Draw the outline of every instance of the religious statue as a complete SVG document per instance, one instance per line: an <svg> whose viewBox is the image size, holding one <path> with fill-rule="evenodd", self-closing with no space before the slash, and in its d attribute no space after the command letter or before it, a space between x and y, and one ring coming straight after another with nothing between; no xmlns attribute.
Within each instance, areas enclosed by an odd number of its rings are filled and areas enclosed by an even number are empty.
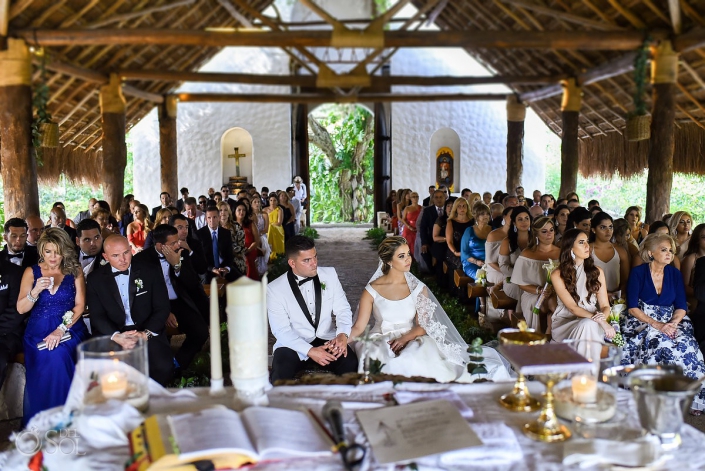
<svg viewBox="0 0 705 471"><path fill-rule="evenodd" d="M454 191L454 158L452 149L446 147L442 147L437 151L436 160L436 176L437 186L443 185L447 187L451 193Z"/></svg>
<svg viewBox="0 0 705 471"><path fill-rule="evenodd" d="M239 164L240 158L242 158L246 157L246 154L240 154L239 151L239 147L234 147L234 154L230 154L229 153L228 158L235 158L236 162L236 176L240 178L240 169Z"/></svg>

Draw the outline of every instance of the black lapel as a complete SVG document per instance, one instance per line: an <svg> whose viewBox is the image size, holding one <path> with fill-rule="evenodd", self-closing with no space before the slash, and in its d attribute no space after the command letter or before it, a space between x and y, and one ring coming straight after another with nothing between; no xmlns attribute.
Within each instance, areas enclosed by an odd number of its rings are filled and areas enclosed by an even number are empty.
<svg viewBox="0 0 705 471"><path fill-rule="evenodd" d="M122 311L125 312L124 308L120 294L116 279L109 265L107 268L103 270L103 277L108 278L105 283L111 293L116 300L118 304L116 305L123 307ZM122 323L124 326L124 318Z"/></svg>
<svg viewBox="0 0 705 471"><path fill-rule="evenodd" d="M129 285L128 284L129 301L131 316L134 322L135 318L134 316L133 305L134 301L137 290L137 286L134 281L139 277L139 271L132 266L130 270Z"/></svg>
<svg viewBox="0 0 705 471"><path fill-rule="evenodd" d="M288 281L292 291L303 313L306 317L310 324L316 329L317 327L317 322L314 322L307 307L299 288L297 283L296 278L292 270L288 270L287 275ZM320 310L318 298L316 302L317 311L321 311Z"/></svg>
<svg viewBox="0 0 705 471"><path fill-rule="evenodd" d="M317 274L313 279L314 286L316 299L315 302L315 306L316 316L314 326L316 330L319 323L321 312L322 298L321 283Z"/></svg>

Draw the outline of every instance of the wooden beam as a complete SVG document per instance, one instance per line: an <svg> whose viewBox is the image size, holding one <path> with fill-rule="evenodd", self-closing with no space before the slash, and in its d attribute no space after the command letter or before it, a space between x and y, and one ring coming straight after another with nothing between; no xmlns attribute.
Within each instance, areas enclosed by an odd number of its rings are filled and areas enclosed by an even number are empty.
<svg viewBox="0 0 705 471"><path fill-rule="evenodd" d="M682 30L682 21L679 0L668 0L668 4L670 17L673 28L674 34L681 34Z"/></svg>
<svg viewBox="0 0 705 471"><path fill-rule="evenodd" d="M231 83L309 87L315 87L317 77L310 75L275 75L205 72L197 72L161 70L141 70L135 69L118 71L118 75L124 80L179 82L198 82ZM372 76L372 86L395 86L399 85L420 86L456 86L467 85L500 84L522 85L555 83L566 77L558 76Z"/></svg>
<svg viewBox="0 0 705 471"><path fill-rule="evenodd" d="M673 41L673 46L674 50L680 53L684 53L696 49L705 47L705 28L694 28L694 29L686 33L676 36Z"/></svg>
<svg viewBox="0 0 705 471"><path fill-rule="evenodd" d="M96 29L111 24L119 22L127 21L155 13L165 11L184 6L193 4L196 0L181 0L165 5L158 6L142 9L144 10L134 11L129 13L119 14L95 21L84 26L85 29Z"/></svg>
<svg viewBox="0 0 705 471"><path fill-rule="evenodd" d="M383 102L427 102L450 101L501 101L506 100L507 94L382 94L337 95L327 94L229 94L205 93L180 93L176 95L180 102L224 102L247 103L255 102L264 103L302 103L311 104L336 103Z"/></svg>
<svg viewBox="0 0 705 471"><path fill-rule="evenodd" d="M624 30L626 29L612 24L594 20L570 13L564 12L556 9L543 6L524 0L500 0L501 2L513 5L540 13L555 18L559 18L571 23L572 23L598 30L605 31L615 31Z"/></svg>
<svg viewBox="0 0 705 471"><path fill-rule="evenodd" d="M10 15L10 0L0 0L0 36L7 36L8 31L8 27Z"/></svg>
<svg viewBox="0 0 705 471"><path fill-rule="evenodd" d="M244 26L250 28L254 27L250 20L237 10L229 0L217 0L220 5L237 21Z"/></svg>
<svg viewBox="0 0 705 471"><path fill-rule="evenodd" d="M174 44L207 47L246 46L261 47L330 47L332 32L325 30L276 31L261 30L230 33L168 29L35 30L23 29L13 32L30 44L49 47L75 45L170 45ZM605 31L597 35L590 31L546 31L542 32L520 31L415 31L396 30L384 32L385 48L413 48L446 47L518 49L570 49L593 50L633 50L642 45L645 33L638 31ZM667 38L666 32L651 31L650 35L656 39Z"/></svg>
<svg viewBox="0 0 705 471"><path fill-rule="evenodd" d="M627 73L633 70L633 65L637 52L630 52L610 61L585 71L577 76L577 82L583 86ZM562 94L562 88L560 84L556 84L520 94L520 100L528 102L534 102Z"/></svg>

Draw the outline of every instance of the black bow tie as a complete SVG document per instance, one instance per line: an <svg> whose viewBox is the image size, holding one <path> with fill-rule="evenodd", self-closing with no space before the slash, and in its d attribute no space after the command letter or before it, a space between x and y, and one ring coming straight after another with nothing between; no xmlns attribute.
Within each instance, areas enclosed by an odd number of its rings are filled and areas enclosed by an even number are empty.
<svg viewBox="0 0 705 471"><path fill-rule="evenodd" d="M24 252L17 252L13 254L10 254L10 258L23 258L24 254Z"/></svg>
<svg viewBox="0 0 705 471"><path fill-rule="evenodd" d="M125 270L123 271L117 271L113 272L113 276L116 277L119 275L124 275L129 276L129 270Z"/></svg>
<svg viewBox="0 0 705 471"><path fill-rule="evenodd" d="M301 286L306 283L314 279L314 277L308 277L298 281L298 285Z"/></svg>
<svg viewBox="0 0 705 471"><path fill-rule="evenodd" d="M96 257L96 255L87 255L83 254L82 259L84 260L88 260L95 259Z"/></svg>

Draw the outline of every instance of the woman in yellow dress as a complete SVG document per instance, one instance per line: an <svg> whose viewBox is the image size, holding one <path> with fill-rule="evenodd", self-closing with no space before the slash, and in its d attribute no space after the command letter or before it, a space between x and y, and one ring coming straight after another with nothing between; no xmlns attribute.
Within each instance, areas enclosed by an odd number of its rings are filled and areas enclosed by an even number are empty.
<svg viewBox="0 0 705 471"><path fill-rule="evenodd" d="M264 210L268 215L269 221L269 227L267 235L271 250L270 260L274 260L277 258L277 254L283 254L285 251L285 240L283 224L283 212L279 205L278 199L275 193L271 193L269 197L269 207Z"/></svg>

